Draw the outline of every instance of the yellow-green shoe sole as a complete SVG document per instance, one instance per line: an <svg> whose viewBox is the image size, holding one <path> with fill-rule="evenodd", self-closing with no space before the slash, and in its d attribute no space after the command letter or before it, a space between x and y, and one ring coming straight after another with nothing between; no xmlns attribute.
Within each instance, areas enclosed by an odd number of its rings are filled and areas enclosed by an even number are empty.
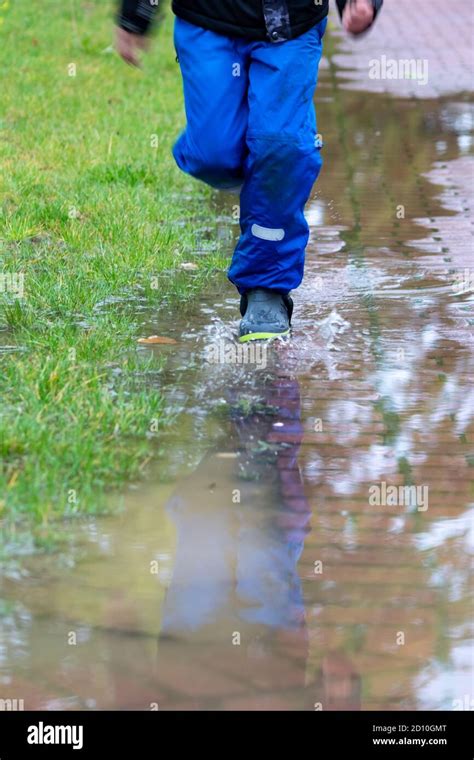
<svg viewBox="0 0 474 760"><path fill-rule="evenodd" d="M290 328L284 332L280 333L262 332L250 333L246 335L239 337L239 342L243 343L248 342L254 340L271 340L280 337L284 337L290 335Z"/></svg>

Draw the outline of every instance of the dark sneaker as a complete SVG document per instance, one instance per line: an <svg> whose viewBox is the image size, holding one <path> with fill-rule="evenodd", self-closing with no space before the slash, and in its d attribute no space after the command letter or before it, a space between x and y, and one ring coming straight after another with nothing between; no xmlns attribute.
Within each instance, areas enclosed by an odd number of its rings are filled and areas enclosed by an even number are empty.
<svg viewBox="0 0 474 760"><path fill-rule="evenodd" d="M290 296L280 294L274 291L261 288L256 288L241 297L240 308L242 319L240 325L240 342L263 339L271 339L276 337L289 335L293 308L293 302Z"/></svg>

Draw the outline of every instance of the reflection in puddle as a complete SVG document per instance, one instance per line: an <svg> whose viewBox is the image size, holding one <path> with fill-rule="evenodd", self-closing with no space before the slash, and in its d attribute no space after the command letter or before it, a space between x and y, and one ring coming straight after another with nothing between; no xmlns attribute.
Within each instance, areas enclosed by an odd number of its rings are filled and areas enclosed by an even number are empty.
<svg viewBox="0 0 474 760"><path fill-rule="evenodd" d="M126 492L116 517L76 522L70 546L57 555L30 557L7 567L1 584L0 697L24 699L26 709L151 709L451 709L472 693L472 640L469 567L472 550L473 294L453 289L458 271L472 265L472 225L468 223L470 166L466 145L473 111L469 102L397 100L345 91L343 120L338 86L324 70L320 90L319 122L325 125L326 167L308 211L312 229L306 280L296 295L295 335L290 344L274 343L258 366L209 361L209 346L234 344L236 299L229 286L205 295L193 315L144 317L144 334L166 334L179 340L162 375L169 403L180 412L177 426L163 437L164 457L149 484ZM369 488L383 484L430 489L426 512L409 503L370 504ZM203 255L213 232L202 229L198 252Z"/></svg>

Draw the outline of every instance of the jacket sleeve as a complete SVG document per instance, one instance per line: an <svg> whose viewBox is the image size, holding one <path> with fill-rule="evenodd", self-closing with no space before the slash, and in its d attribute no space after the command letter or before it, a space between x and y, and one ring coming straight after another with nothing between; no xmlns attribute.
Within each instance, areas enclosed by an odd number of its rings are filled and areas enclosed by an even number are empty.
<svg viewBox="0 0 474 760"><path fill-rule="evenodd" d="M371 0L374 10L374 17L372 23L373 24L383 4L383 0ZM350 0L336 0L337 5L341 19L345 7Z"/></svg>
<svg viewBox="0 0 474 760"><path fill-rule="evenodd" d="M150 30L158 5L157 0L120 0L120 5L117 17L117 22L120 27L130 32L141 35L145 34Z"/></svg>

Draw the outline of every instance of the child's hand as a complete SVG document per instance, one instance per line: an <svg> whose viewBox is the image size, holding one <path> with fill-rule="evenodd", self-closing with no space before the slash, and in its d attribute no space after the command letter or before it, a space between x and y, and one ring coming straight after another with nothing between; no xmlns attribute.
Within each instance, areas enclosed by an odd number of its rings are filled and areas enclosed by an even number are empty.
<svg viewBox="0 0 474 760"><path fill-rule="evenodd" d="M371 24L374 18L375 12L371 0L349 0L344 9L342 19L344 29L351 34L356 35L365 31Z"/></svg>
<svg viewBox="0 0 474 760"><path fill-rule="evenodd" d="M144 36L132 33L117 26L116 31L116 47L117 51L123 60L129 64L138 67L140 66L139 52L147 49L149 39Z"/></svg>

